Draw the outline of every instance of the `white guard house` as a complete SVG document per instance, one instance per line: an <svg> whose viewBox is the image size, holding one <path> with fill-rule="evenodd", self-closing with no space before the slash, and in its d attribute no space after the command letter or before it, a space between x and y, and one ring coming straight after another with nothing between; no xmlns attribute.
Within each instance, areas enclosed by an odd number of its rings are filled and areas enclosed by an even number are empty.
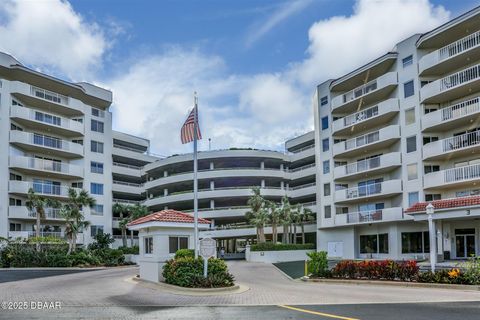
<svg viewBox="0 0 480 320"><path fill-rule="evenodd" d="M138 263L140 267L140 278L150 281L159 282L163 280L162 273L162 268L166 261L174 257L176 251L180 249L194 249L194 219L192 215L182 212L174 210L163 210L148 215L133 221L128 224L128 229L139 231L139 254ZM199 230L205 230L210 228L210 221L199 218L198 221Z"/></svg>

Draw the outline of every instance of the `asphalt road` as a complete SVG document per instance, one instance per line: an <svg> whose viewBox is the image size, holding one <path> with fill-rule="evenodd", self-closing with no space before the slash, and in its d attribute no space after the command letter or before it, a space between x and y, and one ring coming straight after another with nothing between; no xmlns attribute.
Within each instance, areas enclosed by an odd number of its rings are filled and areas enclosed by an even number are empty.
<svg viewBox="0 0 480 320"><path fill-rule="evenodd" d="M94 269L72 269L39 269L35 270L29 269L17 269L13 270L9 269L0 269L0 283L23 280L27 280L39 278L48 277L58 276L77 273L84 272L88 272L97 271Z"/></svg>
<svg viewBox="0 0 480 320"><path fill-rule="evenodd" d="M409 320L478 320L480 316L480 302L444 302L442 303L406 303L394 304L322 305L268 306L225 306L181 307L134 306L112 307L66 307L56 310L28 310L4 311L0 312L0 319L230 319L266 320L271 319L313 319L374 320L379 319L398 320L402 319Z"/></svg>

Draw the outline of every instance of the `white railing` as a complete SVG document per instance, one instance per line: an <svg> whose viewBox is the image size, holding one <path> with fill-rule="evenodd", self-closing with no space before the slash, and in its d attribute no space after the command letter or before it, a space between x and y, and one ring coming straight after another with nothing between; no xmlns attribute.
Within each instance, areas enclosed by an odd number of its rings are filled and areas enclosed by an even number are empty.
<svg viewBox="0 0 480 320"><path fill-rule="evenodd" d="M379 131L375 131L375 132L370 133L354 138L345 141L345 150L349 150L352 149L368 144L378 141L380 139L380 135Z"/></svg>
<svg viewBox="0 0 480 320"><path fill-rule="evenodd" d="M371 81L352 90L348 92L343 94L343 103L345 103L351 100L353 100L362 96L368 93L377 89L377 79L376 79L372 81Z"/></svg>
<svg viewBox="0 0 480 320"><path fill-rule="evenodd" d="M351 115L344 117L344 125L345 127L364 121L368 119L376 116L379 114L379 110L378 105L371 107Z"/></svg>
<svg viewBox="0 0 480 320"><path fill-rule="evenodd" d="M143 185L144 184L133 183L121 181L113 180L113 184L123 185L137 187L142 187Z"/></svg>
<svg viewBox="0 0 480 320"><path fill-rule="evenodd" d="M367 222L378 221L382 220L383 214L383 210L379 209L381 210L375 210L358 212L348 213L347 216L347 223L358 223Z"/></svg>
<svg viewBox="0 0 480 320"><path fill-rule="evenodd" d="M117 148L121 149L135 152L139 153L144 154L146 151L139 149L134 148L121 145L117 144L113 144L114 149L115 148Z"/></svg>
<svg viewBox="0 0 480 320"><path fill-rule="evenodd" d="M137 166L126 164L115 162L113 162L114 167L115 166L128 168L138 170L140 170L144 167L138 166Z"/></svg>
<svg viewBox="0 0 480 320"><path fill-rule="evenodd" d="M446 46L441 48L438 52L440 61L449 58L465 51L479 45L480 43L480 30L474 33L456 41Z"/></svg>
<svg viewBox="0 0 480 320"><path fill-rule="evenodd" d="M356 163L349 164L345 166L345 170L346 174L351 174L360 172L380 167L381 163L380 159L380 155L375 157L355 162Z"/></svg>
<svg viewBox="0 0 480 320"><path fill-rule="evenodd" d="M47 195L55 195L67 197L68 195L68 191L71 187L63 185L52 184L39 182L27 182L27 189L32 188L35 193L37 193ZM80 189L74 188L72 188L78 192L80 191Z"/></svg>
<svg viewBox="0 0 480 320"><path fill-rule="evenodd" d="M39 98L53 102L65 105L68 105L68 97L60 94L56 93L43 89L37 87L31 86L31 94L36 97Z"/></svg>
<svg viewBox="0 0 480 320"><path fill-rule="evenodd" d="M351 199L361 197L377 194L381 193L382 191L382 182L378 182L380 183L375 183L366 185L364 186L356 187L345 189L346 197L347 199Z"/></svg>
<svg viewBox="0 0 480 320"><path fill-rule="evenodd" d="M310 146L306 146L299 149L293 150L295 151L290 151L290 153L295 154L299 153L303 151L305 151L311 149L315 147L315 145L308 145Z"/></svg>
<svg viewBox="0 0 480 320"><path fill-rule="evenodd" d="M40 236L43 237L48 237L63 238L63 236L64 236L62 232L46 231L40 231ZM28 237L36 237L36 231L28 231Z"/></svg>
<svg viewBox="0 0 480 320"><path fill-rule="evenodd" d="M131 200L122 199L118 199L114 198L113 201L115 203L120 203L136 205L141 203L141 201Z"/></svg>
<svg viewBox="0 0 480 320"><path fill-rule="evenodd" d="M63 219L62 215L60 214L61 210L62 209L54 208L45 208L45 218L52 219ZM29 217L36 218L37 214L35 211L29 211L28 214Z"/></svg>
<svg viewBox="0 0 480 320"><path fill-rule="evenodd" d="M440 79L440 91L444 91L459 85L479 78L480 76L480 65L476 65L469 68Z"/></svg>
<svg viewBox="0 0 480 320"><path fill-rule="evenodd" d="M444 182L447 183L467 180L474 179L479 179L480 177L480 164L473 164L475 165L470 165L462 167L454 168L445 170L444 173Z"/></svg>
<svg viewBox="0 0 480 320"><path fill-rule="evenodd" d="M472 99L441 109L442 115L442 121L458 118L471 114L475 113L480 111L479 97L475 97L477 98Z"/></svg>
<svg viewBox="0 0 480 320"><path fill-rule="evenodd" d="M292 169L290 169L287 171L291 173L301 171L314 167L315 167L315 163L311 163L313 164L309 164L298 168Z"/></svg>
<svg viewBox="0 0 480 320"><path fill-rule="evenodd" d="M34 169L50 171L66 173L70 172L69 171L69 165L61 162L46 159L36 158L28 158L29 166L30 168Z"/></svg>
<svg viewBox="0 0 480 320"><path fill-rule="evenodd" d="M51 148L78 153L82 153L83 147L82 145L74 143L64 140L35 133L13 130L15 131L10 131L10 140L17 141L23 143L27 143L46 147Z"/></svg>
<svg viewBox="0 0 480 320"><path fill-rule="evenodd" d="M445 152L461 149L480 144L480 130L456 136L442 140L443 150Z"/></svg>
<svg viewBox="0 0 480 320"><path fill-rule="evenodd" d="M291 187L287 190L293 190L291 191L295 190L302 189L314 186L317 184L314 182L312 183L310 183L306 184L293 187Z"/></svg>

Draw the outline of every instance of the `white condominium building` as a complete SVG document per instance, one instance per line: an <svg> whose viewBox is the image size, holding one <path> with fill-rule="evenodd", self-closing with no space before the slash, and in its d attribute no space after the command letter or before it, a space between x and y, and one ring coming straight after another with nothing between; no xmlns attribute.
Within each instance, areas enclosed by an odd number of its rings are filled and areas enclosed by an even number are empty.
<svg viewBox="0 0 480 320"><path fill-rule="evenodd" d="M317 156L318 249L327 250L330 257L347 258L428 258L429 240L425 209L427 203L431 201L436 209L434 215L437 231L438 253L440 258L464 258L480 252L480 110L480 7L465 14L423 35L417 34L395 45L393 50L338 79L326 81L317 87L314 104Z"/></svg>

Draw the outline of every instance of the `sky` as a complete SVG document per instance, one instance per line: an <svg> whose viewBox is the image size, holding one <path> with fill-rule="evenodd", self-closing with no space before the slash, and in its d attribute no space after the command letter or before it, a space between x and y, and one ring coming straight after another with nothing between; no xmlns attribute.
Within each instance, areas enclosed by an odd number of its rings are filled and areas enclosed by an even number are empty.
<svg viewBox="0 0 480 320"><path fill-rule="evenodd" d="M199 150L208 150L208 138L212 149L236 147L283 150L285 140L313 129L312 96L317 85L331 78L336 78L392 49L396 43L416 33L423 33L479 5L479 0L232 0L135 0L2 0L0 7L0 50L11 54L26 66L72 82L85 81L113 90L113 129L149 138L152 152L165 155L191 151L191 145L181 145L180 129L193 103L193 91L198 92L200 121L203 138L199 145Z"/></svg>

